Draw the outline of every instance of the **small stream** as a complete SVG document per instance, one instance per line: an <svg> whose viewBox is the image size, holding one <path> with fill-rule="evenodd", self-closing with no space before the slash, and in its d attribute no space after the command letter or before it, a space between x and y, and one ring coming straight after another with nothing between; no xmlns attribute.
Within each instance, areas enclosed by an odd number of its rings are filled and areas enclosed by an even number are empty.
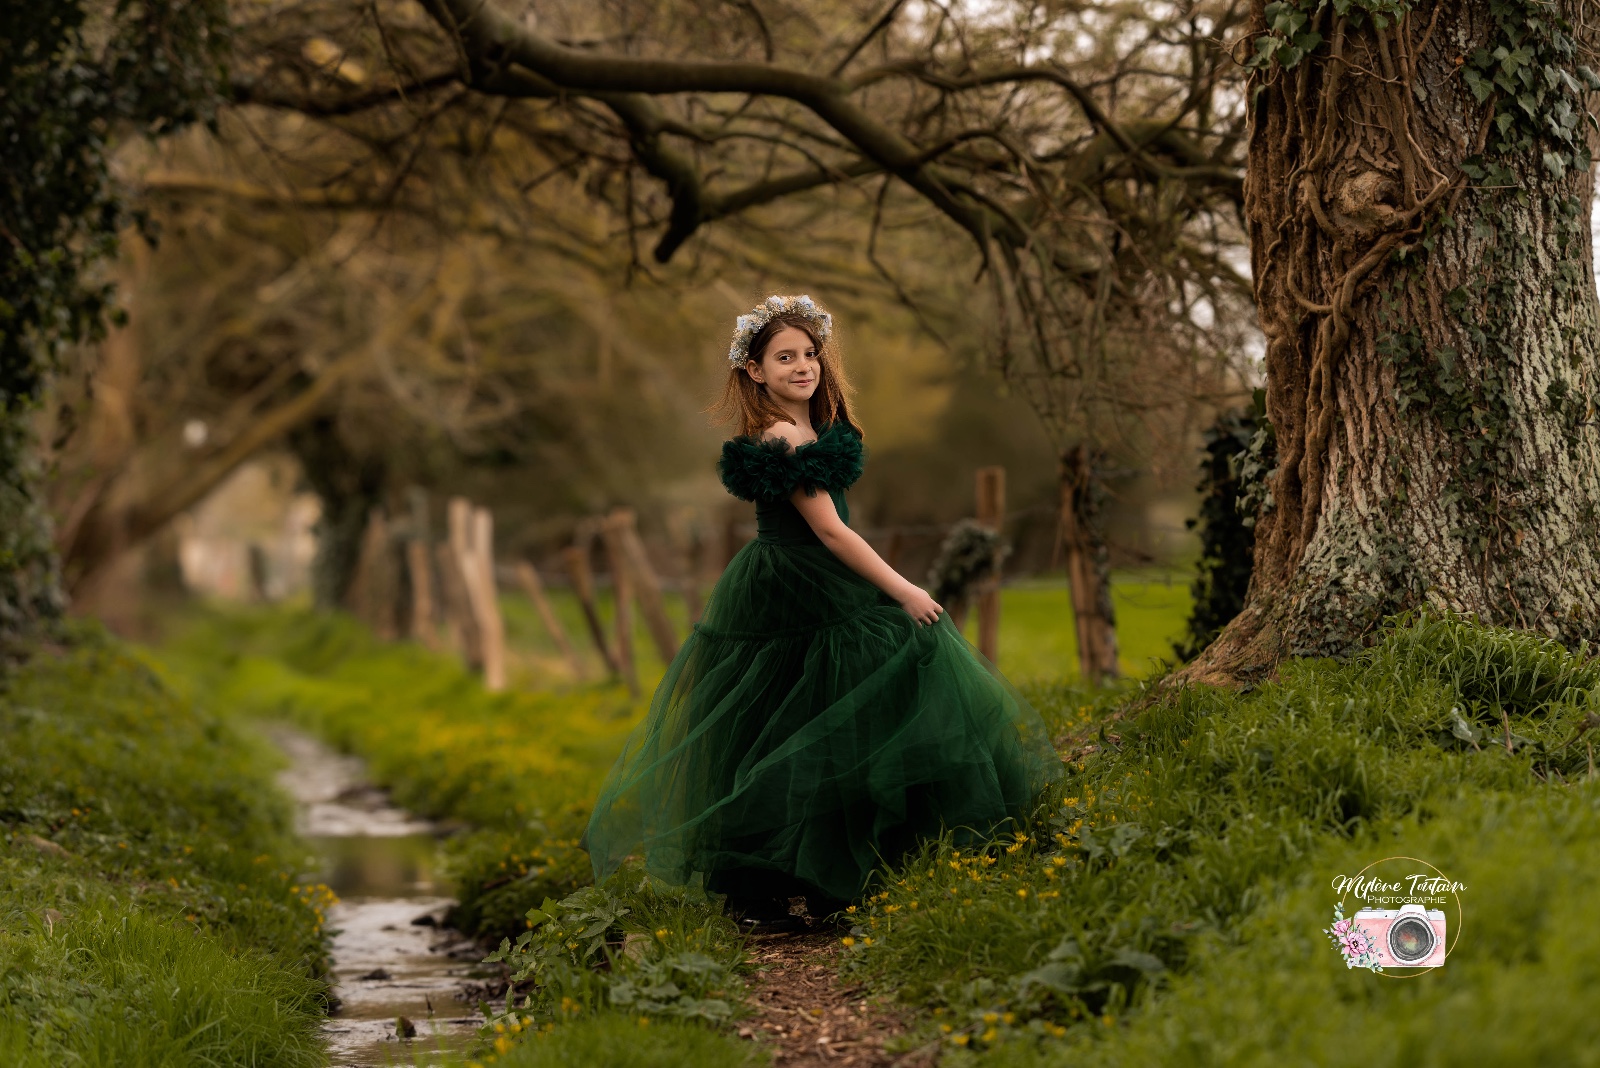
<svg viewBox="0 0 1600 1068"><path fill-rule="evenodd" d="M362 760L334 752L315 739L293 729L273 725L268 734L290 761L278 781L299 803L299 832L315 846L323 866L316 875L340 897L328 916L338 1008L325 1025L332 1067L433 1063L430 1053L464 1049L484 1019L458 997L475 973L483 952L477 945L438 925L452 901L435 880L440 828L391 804L386 793L368 782ZM402 1038L397 1033L403 1017L414 1028L415 1038Z"/></svg>

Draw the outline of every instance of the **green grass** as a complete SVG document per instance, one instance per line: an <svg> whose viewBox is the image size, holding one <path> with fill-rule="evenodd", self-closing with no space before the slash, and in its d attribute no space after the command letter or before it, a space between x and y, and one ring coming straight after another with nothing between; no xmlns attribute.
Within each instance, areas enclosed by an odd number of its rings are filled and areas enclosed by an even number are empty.
<svg viewBox="0 0 1600 1068"><path fill-rule="evenodd" d="M549 896L562 897L591 881L588 857L577 847L592 796L643 708L617 686L598 685L559 692L518 690L492 695L454 660L407 644L384 644L349 618L296 610L204 613L175 631L160 655L209 705L249 716L285 718L366 759L374 779L391 787L397 802L425 816L462 821L474 830L452 841L448 864L461 901L451 921L471 933L496 937L521 931L525 912Z"/></svg>
<svg viewBox="0 0 1600 1068"><path fill-rule="evenodd" d="M363 757L377 780L391 786L397 801L422 814L461 821L473 829L451 841L447 862L460 899L450 922L481 937L524 937L551 951L536 961L542 980L533 1000L510 1005L502 1024L528 1019L537 1026L562 1021L553 1035L539 1039L528 1063L612 1063L582 1060L639 1038L638 1016L666 1025L650 1033L655 1052L634 1052L639 1064L745 1064L751 1051L727 1038L673 1021L682 1015L720 1022L738 1011L736 994L725 1011L713 1004L741 984L731 974L743 961L743 941L711 899L652 886L625 868L602 890L583 890L591 881L588 856L576 846L591 798L643 707L615 684L490 694L453 660L410 645L380 643L351 619L280 610L238 613L204 612L173 632L160 655L207 704L242 716L286 718ZM585 931L601 916L602 943L570 960L558 931ZM672 969L705 960L700 987ZM625 1012L616 1009L620 986L639 995ZM550 923L530 923L529 911L545 904ZM598 1020L580 1027L565 1025L576 1012ZM570 907L557 908L546 899L570 899ZM682 993L661 994L669 982ZM512 949L513 965L526 962Z"/></svg>
<svg viewBox="0 0 1600 1068"><path fill-rule="evenodd" d="M1580 910L1599 879L1600 788L1588 782L1588 749L1570 741L1595 707L1597 667L1542 639L1453 620L1420 620L1401 627L1357 663L1290 662L1275 681L1245 694L1199 688L1182 692L1114 723L1020 838L976 855L934 843L859 909L850 962L854 973L925 1009L946 1034L953 1055L1002 1064L1299 1062L1471 1063L1471 1050L1527 1050L1492 1063L1549 1063L1552 1049L1575 1058L1577 1023L1600 1012L1587 949L1600 938ZM1440 974L1408 982L1347 971L1321 931L1331 920L1333 877L1397 853L1425 859L1466 884L1467 921L1459 955ZM1561 992L1552 1001L1582 1015L1558 1022L1507 1011L1530 1003L1531 991L1512 997L1507 973ZM1063 686L1045 706L1062 729L1094 723L1106 709ZM1424 1037L1448 1015L1452 1035L1431 1052ZM1350 1053L1322 1054L1348 1030ZM1393 1048L1382 1045L1387 1035L1411 1036Z"/></svg>
<svg viewBox="0 0 1600 1068"><path fill-rule="evenodd" d="M897 994L921 1022L911 1041L940 1040L951 1065L1371 1063L1586 1063L1583 1027L1600 1013L1600 928L1585 915L1600 881L1600 786L1591 782L1587 724L1600 722L1600 666L1541 638L1450 619L1410 620L1355 662L1289 661L1275 680L1243 693L1196 688L1141 701L1137 687L1086 694L1063 677L1026 679L1027 656L1042 669L1071 648L1064 590L1018 586L1005 592L1001 659L1060 736L1092 740L1019 837L973 855L935 841L856 906L845 965L848 977ZM350 623L271 613L211 618L169 649L171 662L190 664L208 697L255 713L286 715L365 755L410 805L488 828L466 837L456 856L466 920L482 932L521 933L527 907L577 891L587 871L572 841L586 801L640 707L611 686L490 697L445 659L371 641ZM542 1037L506 1037L504 1063L716 1063L751 1051L670 1014L696 1012L697 991L650 1009L648 1028L611 1001L614 983L658 982L685 951L736 964L740 949L707 902L663 896L627 873L593 898L581 896L539 918L517 962L542 971L548 990L506 1019L554 1029ZM1333 877L1394 853L1424 858L1466 884L1464 937L1441 973L1404 981L1346 969L1322 932L1331 918ZM1121 586L1123 623L1145 618L1153 655L1181 626L1186 590L1155 580ZM564 963L562 931L598 922L609 941ZM641 953L618 956L629 934Z"/></svg>
<svg viewBox="0 0 1600 1068"><path fill-rule="evenodd" d="M1077 680L1078 676L1077 646L1069 593L1064 579L1022 579L1002 587L998 666L1013 682ZM1172 642L1184 633L1192 602L1186 576L1159 572L1132 572L1113 575L1112 598L1117 621L1119 662L1124 674L1136 678L1149 675L1163 661L1169 664L1174 660ZM971 641L977 642L976 611L970 611L963 630Z"/></svg>
<svg viewBox="0 0 1600 1068"><path fill-rule="evenodd" d="M318 1029L324 1006L321 889L301 885L295 875L309 859L291 832L290 810L270 781L271 758L259 744L177 697L144 662L107 638L84 632L66 652L43 650L2 681L0 707L0 828L6 848L0 854L0 1062L10 1066L319 1065L324 1060Z"/></svg>
<svg viewBox="0 0 1600 1068"><path fill-rule="evenodd" d="M1028 1068L1058 1065L1277 1065L1299 1062L1342 1066L1575 1065L1600 1062L1593 1035L1600 1010L1600 935L1592 904L1600 890L1600 789L1587 784L1515 797L1499 792L1458 799L1435 818L1319 851L1233 939L1209 936L1197 941L1194 964L1124 1024L1047 1046L1021 1042L998 1047L980 1063ZM1390 851L1429 859L1465 887L1462 939L1442 971L1412 979L1386 979L1346 969L1319 929L1328 925L1332 873L1353 871Z"/></svg>

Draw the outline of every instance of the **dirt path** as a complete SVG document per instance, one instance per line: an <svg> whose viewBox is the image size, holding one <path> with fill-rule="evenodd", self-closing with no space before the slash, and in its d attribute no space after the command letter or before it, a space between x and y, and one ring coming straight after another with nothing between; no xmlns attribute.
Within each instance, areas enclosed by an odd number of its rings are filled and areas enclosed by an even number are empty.
<svg viewBox="0 0 1600 1068"><path fill-rule="evenodd" d="M787 1068L827 1065L842 1068L924 1068L937 1062L937 1046L904 1053L885 1052L885 1041L906 1033L907 1014L840 980L837 969L841 945L836 931L755 937L750 956L757 971L750 984L750 1000L756 1015L741 1022L739 1034L771 1049L774 1064Z"/></svg>

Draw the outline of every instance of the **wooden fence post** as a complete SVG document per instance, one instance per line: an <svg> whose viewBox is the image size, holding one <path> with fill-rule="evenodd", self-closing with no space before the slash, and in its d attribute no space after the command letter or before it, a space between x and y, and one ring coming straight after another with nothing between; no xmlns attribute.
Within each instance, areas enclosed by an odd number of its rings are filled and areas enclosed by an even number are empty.
<svg viewBox="0 0 1600 1068"><path fill-rule="evenodd" d="M451 646L470 669L477 670L482 663L481 648L476 621L469 602L464 577L461 571L457 555L448 542L439 542L433 547L438 572L448 639Z"/></svg>
<svg viewBox="0 0 1600 1068"><path fill-rule="evenodd" d="M486 687L492 691L504 690L506 683L506 672L503 622L500 616L493 570L493 520L487 509L475 508L465 497L453 497L448 504L449 534L449 555L453 561L474 635L476 656L468 662L482 670Z"/></svg>
<svg viewBox="0 0 1600 1068"><path fill-rule="evenodd" d="M494 562L492 513L486 508L475 508L471 510L470 541L470 568L463 568L470 576L469 591L475 591L474 608L479 620L483 649L485 687L492 692L504 691L507 684L507 671L503 619L499 607Z"/></svg>
<svg viewBox="0 0 1600 1068"><path fill-rule="evenodd" d="M426 648L435 651L439 648L432 568L425 540L413 538L406 543L406 556L412 596L410 627L411 635Z"/></svg>
<svg viewBox="0 0 1600 1068"><path fill-rule="evenodd" d="M997 551L991 575L980 584L977 597L978 617L978 650L993 663L998 663L1000 559ZM1002 529L1005 510L1005 470L1003 466L991 466L978 469L976 477L977 522L998 534Z"/></svg>
<svg viewBox="0 0 1600 1068"><path fill-rule="evenodd" d="M610 521L615 523L620 541L626 554L631 584L654 644L664 662L670 663L678 650L678 641L674 629L666 612L660 583L637 531L636 514L632 508L620 507L613 510Z"/></svg>
<svg viewBox="0 0 1600 1068"><path fill-rule="evenodd" d="M547 597L543 583L536 568L529 561L521 560L515 566L517 577L525 592L533 603L549 635L568 662L577 681L584 681L586 674L583 664Z"/></svg>
<svg viewBox="0 0 1600 1068"><path fill-rule="evenodd" d="M575 544L566 548L562 553L572 587L583 611L591 638L601 658L605 670L613 675L621 675L620 666L606 639L595 601L593 576L589 563L589 546L593 536L592 528L585 525L578 532Z"/></svg>
<svg viewBox="0 0 1600 1068"><path fill-rule="evenodd" d="M363 534L355 573L348 599L354 615L369 626L380 640L391 641L398 637L398 576L389 535L389 527L382 509L373 509Z"/></svg>
<svg viewBox="0 0 1600 1068"><path fill-rule="evenodd" d="M640 692L633 652L632 635L632 585L623 530L616 512L601 522L601 531L613 584L616 658L631 696L638 697Z"/></svg>

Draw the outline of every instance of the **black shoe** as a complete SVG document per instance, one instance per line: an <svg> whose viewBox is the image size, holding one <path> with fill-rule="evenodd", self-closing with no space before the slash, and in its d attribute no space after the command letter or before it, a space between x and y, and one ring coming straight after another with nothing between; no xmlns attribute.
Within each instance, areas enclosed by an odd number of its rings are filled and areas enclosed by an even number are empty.
<svg viewBox="0 0 1600 1068"><path fill-rule="evenodd" d="M742 932L763 934L787 932L804 928L804 921L792 913L789 901L784 898L763 898L731 898L725 903L728 913Z"/></svg>
<svg viewBox="0 0 1600 1068"><path fill-rule="evenodd" d="M789 915L781 917L767 917L763 918L749 917L742 918L737 921L739 930L745 934L760 936L795 933L809 929L806 921L800 917Z"/></svg>

